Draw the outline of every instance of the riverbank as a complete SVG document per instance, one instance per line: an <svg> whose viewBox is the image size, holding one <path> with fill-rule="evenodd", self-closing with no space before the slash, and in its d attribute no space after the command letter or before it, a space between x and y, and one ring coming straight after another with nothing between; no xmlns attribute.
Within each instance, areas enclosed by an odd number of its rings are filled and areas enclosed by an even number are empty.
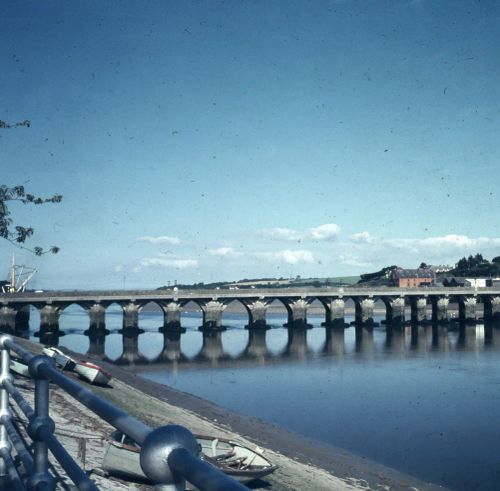
<svg viewBox="0 0 500 491"><path fill-rule="evenodd" d="M280 467L265 483L255 484L253 489L272 489L277 491L309 489L318 491L337 490L436 490L443 488L419 481L390 469L331 446L301 436L253 418L243 416L199 398L141 378L130 370L124 370L114 365L99 361L113 376L110 388L86 386L106 399L154 427L170 423L182 424L196 433L224 436L240 440L249 445L264 448L266 456ZM59 390L58 399L71 407L63 412L71 415L72 432L88 434L90 428L95 427L95 441L106 437L111 429L86 410ZM121 489L119 481L105 481L99 476L99 483L102 489ZM41 348L39 344L24 340L19 341L33 351L39 352ZM92 460L98 468L100 460L99 449L95 449ZM77 427L89 418L97 421L88 423L82 428Z"/></svg>

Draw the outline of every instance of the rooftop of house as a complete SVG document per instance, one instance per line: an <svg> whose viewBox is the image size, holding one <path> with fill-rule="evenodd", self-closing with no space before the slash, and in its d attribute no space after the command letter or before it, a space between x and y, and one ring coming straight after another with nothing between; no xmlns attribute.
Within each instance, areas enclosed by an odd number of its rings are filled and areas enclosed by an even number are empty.
<svg viewBox="0 0 500 491"><path fill-rule="evenodd" d="M427 278L432 279L435 277L435 273L429 269L407 269L400 268L393 270L392 274L394 279L405 278Z"/></svg>

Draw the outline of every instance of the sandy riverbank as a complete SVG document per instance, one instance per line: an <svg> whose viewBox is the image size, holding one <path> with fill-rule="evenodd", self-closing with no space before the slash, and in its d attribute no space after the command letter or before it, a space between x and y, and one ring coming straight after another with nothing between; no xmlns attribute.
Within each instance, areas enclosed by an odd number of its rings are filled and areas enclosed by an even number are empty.
<svg viewBox="0 0 500 491"><path fill-rule="evenodd" d="M103 397L154 427L169 423L182 424L197 433L225 436L242 441L250 446L257 445L264 448L269 459L280 466L278 471L265 482L256 484L253 489L271 489L276 491L303 490L329 491L334 490L436 490L444 488L425 483L337 448L301 436L253 418L248 418L196 397L144 379L129 370L124 370L111 364L103 363L113 376L111 387L103 388L87 386ZM89 465L98 466L105 447L104 439L110 431L109 425L101 422L91 413L58 389L54 388L54 400L59 401L55 411L58 428L70 425L73 433L92 434L94 448L92 456L87 456L87 470ZM122 482L97 477L101 489L123 489ZM20 340L33 351L40 351L40 344ZM72 421L64 421L69 416ZM132 486L137 490L143 487ZM96 443L101 440L101 447Z"/></svg>

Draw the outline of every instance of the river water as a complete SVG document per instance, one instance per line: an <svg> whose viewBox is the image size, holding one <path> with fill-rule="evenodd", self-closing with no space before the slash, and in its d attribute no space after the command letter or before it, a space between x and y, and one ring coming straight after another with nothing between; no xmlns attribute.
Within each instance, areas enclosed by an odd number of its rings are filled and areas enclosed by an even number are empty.
<svg viewBox="0 0 500 491"><path fill-rule="evenodd" d="M202 323L200 314L183 314L182 323L187 329L180 339L180 353L175 342L165 343L157 328L163 324L159 313L141 313L139 324L145 332L139 336L137 347L145 359L140 368L141 376L199 396L241 413L257 417L389 466L424 480L459 490L499 490L500 483L500 330L489 330L480 325L454 329L422 327L387 334L384 327L377 327L371 332L350 327L343 332L327 331L321 324L322 316L310 316L311 330L291 331L280 326L287 320L281 313L268 316L272 329L254 334L245 329L246 315L226 312L223 320L228 329L220 335L204 335L196 329ZM75 351L85 353L89 347L89 340L82 332L89 326L86 314L78 308L70 308L61 315L60 328L68 333L58 343ZM112 332L106 337L105 354L114 361L123 354L123 337L118 331L121 326L121 314L107 310L106 327ZM147 363L161 355L180 360ZM35 314L31 322L33 333L37 322Z"/></svg>

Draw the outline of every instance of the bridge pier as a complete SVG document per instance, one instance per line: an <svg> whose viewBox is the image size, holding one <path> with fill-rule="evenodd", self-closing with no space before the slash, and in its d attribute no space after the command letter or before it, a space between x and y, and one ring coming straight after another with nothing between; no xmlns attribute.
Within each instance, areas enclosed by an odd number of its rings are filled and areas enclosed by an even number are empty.
<svg viewBox="0 0 500 491"><path fill-rule="evenodd" d="M7 305L3 305L0 309L0 331L9 334L14 334L16 327L16 318L19 311L15 308Z"/></svg>
<svg viewBox="0 0 500 491"><path fill-rule="evenodd" d="M266 320L266 315L268 306L264 301L258 300L248 304L245 304L249 317L249 322L246 328L249 329L269 329Z"/></svg>
<svg viewBox="0 0 500 491"><path fill-rule="evenodd" d="M94 304L87 308L87 310L89 317L89 331L101 330L105 330L105 313L106 309L102 304L98 303L94 303Z"/></svg>
<svg viewBox="0 0 500 491"><path fill-rule="evenodd" d="M491 324L500 324L500 296L491 296L484 299L484 319L486 323Z"/></svg>
<svg viewBox="0 0 500 491"><path fill-rule="evenodd" d="M467 297L459 297L459 321L463 323L476 323L476 310L477 298L474 296Z"/></svg>
<svg viewBox="0 0 500 491"><path fill-rule="evenodd" d="M48 304L44 305L40 311L40 330L51 331L59 331L59 325L60 309L54 305Z"/></svg>
<svg viewBox="0 0 500 491"><path fill-rule="evenodd" d="M405 297L398 297L400 298L390 299L386 304L386 324L389 326L402 326L405 322Z"/></svg>
<svg viewBox="0 0 500 491"><path fill-rule="evenodd" d="M226 329L222 325L222 317L223 313L227 306L220 302L215 300L212 300L201 306L203 314L203 324L198 330L205 331L221 331Z"/></svg>
<svg viewBox="0 0 500 491"><path fill-rule="evenodd" d="M427 299L424 297L414 297L409 297L411 309L411 323L416 324L425 323L427 319Z"/></svg>
<svg viewBox="0 0 500 491"><path fill-rule="evenodd" d="M369 327L373 327L375 323L374 320L374 300L371 298L367 298L353 297L355 305L355 324L361 326Z"/></svg>
<svg viewBox="0 0 500 491"><path fill-rule="evenodd" d="M325 317L325 321L321 324L326 327L339 328L343 329L346 327L345 318L345 302L343 298L337 298L328 303L323 303L326 313Z"/></svg>
<svg viewBox="0 0 500 491"><path fill-rule="evenodd" d="M298 299L293 301L287 299L282 301L286 307L288 315L288 320L286 324L284 324L285 327L298 328L308 328L313 327L307 323L307 312L308 304L306 300L302 299Z"/></svg>
<svg viewBox="0 0 500 491"><path fill-rule="evenodd" d="M431 297L432 309L432 323L448 323L448 309L449 299L446 297Z"/></svg>
<svg viewBox="0 0 500 491"><path fill-rule="evenodd" d="M140 306L132 301L128 303L123 305L122 304L123 317L122 328L124 331L129 330L138 330L139 326L139 314Z"/></svg>
<svg viewBox="0 0 500 491"><path fill-rule="evenodd" d="M185 328L184 331L181 326L181 305L176 302L170 302L165 305L161 305L163 313L164 319L164 324L161 330L162 332L169 331L174 331L185 332Z"/></svg>

